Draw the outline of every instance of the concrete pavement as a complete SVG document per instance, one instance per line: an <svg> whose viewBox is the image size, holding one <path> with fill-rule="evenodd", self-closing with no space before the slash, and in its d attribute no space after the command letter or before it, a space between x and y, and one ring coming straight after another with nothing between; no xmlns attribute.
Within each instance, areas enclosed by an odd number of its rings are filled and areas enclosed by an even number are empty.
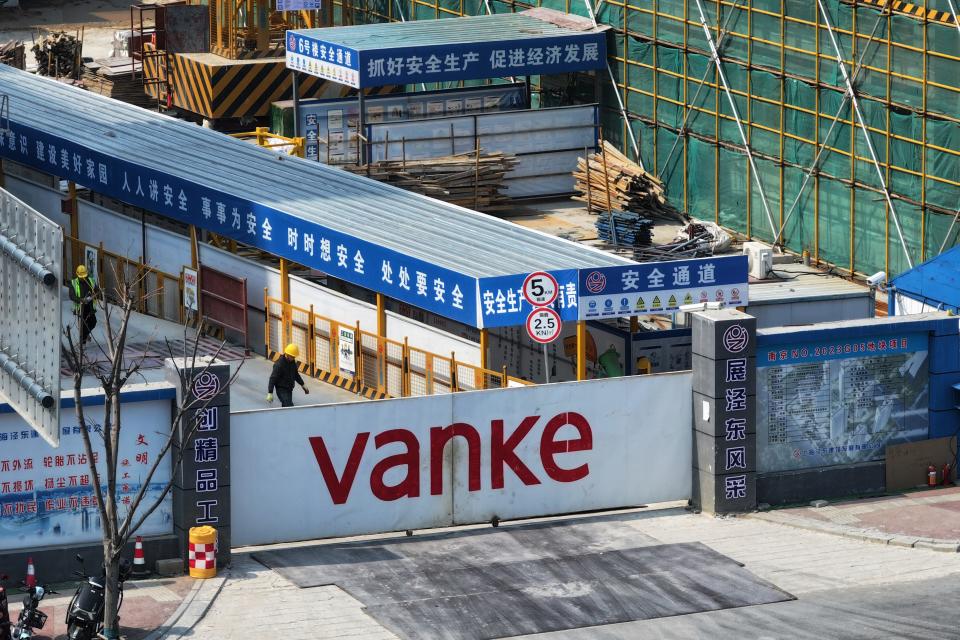
<svg viewBox="0 0 960 640"><path fill-rule="evenodd" d="M792 527L752 517L715 518L674 507L660 510L634 510L613 513L602 516L665 543L699 541L743 564L749 570L797 597L797 601L543 634L555 638L820 637L916 637L911 630L927 638L948 638L960 624L960 613L932 597L960 580L960 554L945 554L926 549L874 544L860 540ZM218 640L236 637L243 630L268 627L289 639L382 639L395 637L364 613L362 604L334 585L301 589L251 559L249 550L235 551L235 566L227 572L221 589L215 585L202 587L209 592L209 606L198 606L193 619L182 615L166 638L200 638ZM301 546L333 542L311 542Z"/></svg>
<svg viewBox="0 0 960 640"><path fill-rule="evenodd" d="M841 501L819 507L807 506L761 512L749 515L750 517L780 524L883 544L922 548L955 553L960 547L960 487L951 486L932 489L926 489L893 495Z"/></svg>

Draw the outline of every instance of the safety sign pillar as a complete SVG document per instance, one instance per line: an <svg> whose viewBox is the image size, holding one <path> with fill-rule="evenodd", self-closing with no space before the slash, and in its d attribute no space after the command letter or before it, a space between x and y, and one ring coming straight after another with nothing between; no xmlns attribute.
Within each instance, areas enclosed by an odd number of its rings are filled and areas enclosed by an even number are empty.
<svg viewBox="0 0 960 640"><path fill-rule="evenodd" d="M757 503L756 480L756 319L744 313L731 309L701 311L693 315L692 339L693 345L693 427L694 432L693 497L694 505L706 512L720 514L755 510Z"/></svg>
<svg viewBox="0 0 960 640"><path fill-rule="evenodd" d="M174 527L186 567L189 532L194 527L209 526L216 527L218 534L217 560L220 567L228 566L231 560L230 449L230 364L199 357L194 360L190 358L168 359L165 366L168 381L176 387L178 406L188 406L176 428L173 451L174 460L181 459L181 464L175 469L173 490L174 506Z"/></svg>

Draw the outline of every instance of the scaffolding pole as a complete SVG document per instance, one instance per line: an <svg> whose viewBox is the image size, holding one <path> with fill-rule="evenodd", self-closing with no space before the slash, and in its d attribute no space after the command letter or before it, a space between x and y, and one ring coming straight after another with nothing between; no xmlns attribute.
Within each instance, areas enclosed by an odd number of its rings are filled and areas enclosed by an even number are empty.
<svg viewBox="0 0 960 640"><path fill-rule="evenodd" d="M710 55L717 69L719 77L722 83L725 95L733 113L739 134L743 143L744 147L761 200L762 205L770 227L771 233L775 236L777 232L764 188L755 161L736 103L729 86L717 46L711 33L703 6L702 0L695 0L700 18L701 25L710 49Z"/></svg>
<svg viewBox="0 0 960 640"><path fill-rule="evenodd" d="M639 166L642 170L646 171L640 153L638 143L632 129L631 123L622 98L620 94L619 86L616 81L609 63L609 56L606 65L607 73L616 97L620 113L626 125L627 132ZM595 11L589 0L583 0L594 28L598 28L598 24ZM602 2L602 0L597 5L598 10Z"/></svg>
<svg viewBox="0 0 960 640"><path fill-rule="evenodd" d="M949 238L960 216L960 209L959 207L954 216L948 231L945 235L938 253L943 253ZM954 0L947 0L948 5L954 21L954 23L959 35L960 35L960 19L958 19L958 14L956 5Z"/></svg>
<svg viewBox="0 0 960 640"><path fill-rule="evenodd" d="M826 134L818 147L813 161L807 170L797 194L786 215L774 240L773 244L782 246L781 241L785 230L792 216L796 212L798 204L810 180L818 170L820 161L835 128L843 111L846 107L851 97L845 92L840 105L834 116ZM874 36L885 15L882 10L874 25L867 43L858 60L852 75L852 84L856 83L863 68L863 63L873 41Z"/></svg>
<svg viewBox="0 0 960 640"><path fill-rule="evenodd" d="M891 198L888 187L879 163L871 137L864 118L861 112L860 104L850 77L847 70L829 15L822 0L817 0L818 6L826 24L829 37L836 56L836 61L842 76L856 115L857 122L865 138L865 141L880 182L884 196L890 211L908 266L912 269L914 265L905 242L898 214Z"/></svg>
<svg viewBox="0 0 960 640"><path fill-rule="evenodd" d="M954 0L947 0L948 5L953 18L955 26L960 35L960 20L958 20L958 13L956 5Z"/></svg>

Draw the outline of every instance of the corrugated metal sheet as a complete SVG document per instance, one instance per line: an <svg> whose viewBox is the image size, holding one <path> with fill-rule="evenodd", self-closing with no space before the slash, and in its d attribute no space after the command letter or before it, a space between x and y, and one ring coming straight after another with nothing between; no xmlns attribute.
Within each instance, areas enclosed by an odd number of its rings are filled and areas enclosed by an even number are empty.
<svg viewBox="0 0 960 640"><path fill-rule="evenodd" d="M894 279L891 283L899 294L924 302L933 307L943 306L955 309L960 307L960 247L955 247L934 258L907 271Z"/></svg>
<svg viewBox="0 0 960 640"><path fill-rule="evenodd" d="M856 297L869 297L871 292L868 288L837 276L820 271L812 267L798 263L796 264L774 264L774 273L770 279L758 282L752 282L749 286L749 305L780 303L798 301L829 300Z"/></svg>
<svg viewBox="0 0 960 640"><path fill-rule="evenodd" d="M246 199L468 276L483 277L523 273L541 269L585 268L629 264L628 260L505 221L405 191L321 164L278 154L198 126L0 65L0 92L10 95L10 116L12 121L131 162Z"/></svg>
<svg viewBox="0 0 960 640"><path fill-rule="evenodd" d="M518 40L531 40L564 36L573 36L598 29L578 29L566 28L536 17L533 11L513 14L502 14L479 16L469 16L448 20L411 21L398 23L381 23L325 28L295 30L298 34L333 43L362 52L395 48L447 45ZM563 16L572 24L569 16Z"/></svg>

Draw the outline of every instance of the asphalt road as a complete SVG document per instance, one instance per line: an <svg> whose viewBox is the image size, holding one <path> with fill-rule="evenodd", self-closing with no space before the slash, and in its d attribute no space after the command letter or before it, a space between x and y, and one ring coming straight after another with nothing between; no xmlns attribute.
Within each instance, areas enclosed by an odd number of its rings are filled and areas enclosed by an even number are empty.
<svg viewBox="0 0 960 640"><path fill-rule="evenodd" d="M711 640L909 638L932 640L960 639L960 554L879 544L785 526L750 517L720 518L691 514L679 509L621 512L587 517L548 519L543 525L567 521L591 528L590 541L603 540L602 548L592 548L589 539L571 559L592 553L698 542L742 565L742 569L794 596L797 600L715 610L700 607L701 612L599 626L603 620L585 621L583 627L522 637L555 640L604 640L707 639ZM337 579L304 581L290 569L329 573L333 566L323 564L324 546L342 548L352 541L340 539L250 549L235 554L234 565L222 589L218 590L201 620L184 627L183 638L201 637L205 640L229 640L262 623L262 602L271 601L272 616L284 621L282 636L288 640L395 640L404 630L379 623L364 602L365 594L336 586ZM407 560L394 554L372 554L374 549L396 549L398 540L423 547L421 557L434 554L446 547L461 547L463 561L474 565L482 559L473 546L483 528L471 527L445 532L442 540L420 531L410 540L396 534L360 538L372 553L346 576L351 580L363 572L405 568ZM529 543L519 546L502 537L495 556L502 563L529 557L530 548L541 540L538 555L558 555L556 532L541 531L539 535L524 537ZM272 570L253 559L265 552L274 552L298 549ZM575 600L579 592L560 589L551 592ZM502 534L521 523L502 523L498 535ZM451 624L443 633L463 625ZM732 580L721 588L734 588ZM509 582L498 587L510 589Z"/></svg>
<svg viewBox="0 0 960 640"><path fill-rule="evenodd" d="M893 589L888 585L840 588L815 592L791 601L596 627L585 628L523 637L554 640L666 640L702 638L748 640L788 639L805 640L914 638L927 640L954 639L960 637L960 609L956 606L960 593L960 578L952 577L898 583Z"/></svg>

